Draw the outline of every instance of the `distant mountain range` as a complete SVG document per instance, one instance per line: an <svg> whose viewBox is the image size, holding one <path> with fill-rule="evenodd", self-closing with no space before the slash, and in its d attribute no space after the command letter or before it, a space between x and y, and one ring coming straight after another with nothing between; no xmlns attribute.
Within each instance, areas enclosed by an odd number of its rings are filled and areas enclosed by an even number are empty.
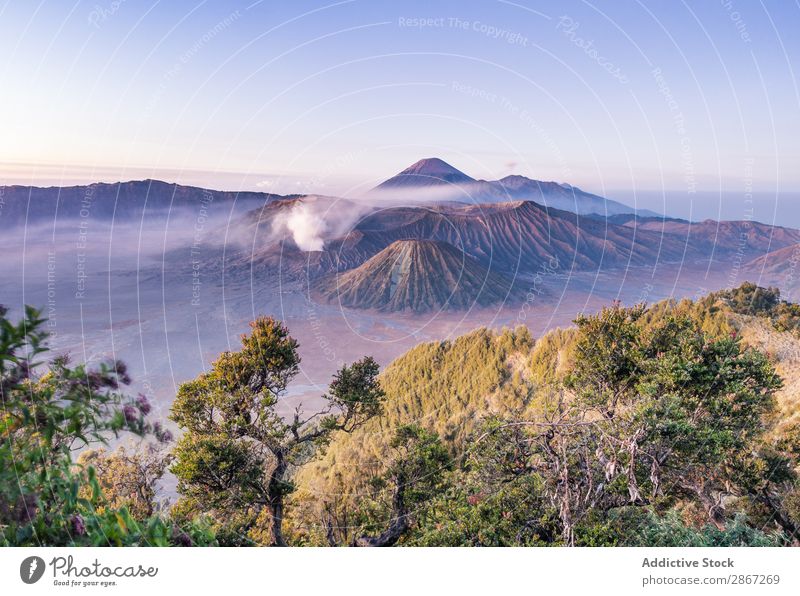
<svg viewBox="0 0 800 596"><path fill-rule="evenodd" d="M206 206L211 209L221 204L230 205L237 201L251 210L254 201L263 202L285 197L268 193L220 191L147 179L148 180L61 187L11 186L0 186L0 197L2 201L0 211L0 226L80 218L107 219L115 218L124 219L139 217L148 212L165 212L173 208Z"/></svg>
<svg viewBox="0 0 800 596"><path fill-rule="evenodd" d="M239 192L214 190L148 179L148 180L56 187L21 186L0 186L0 224L14 225L86 217L101 219L117 219L137 218L146 213L166 212L170 209L196 206L249 205L302 196L247 191ZM374 188L372 193L388 193L399 202L461 202L469 204L492 203L523 200L536 202L548 208L605 216L628 214L658 216L652 212L634 209L624 204L589 193L568 184L540 181L514 175L495 181L476 180L438 158L428 158L419 161Z"/></svg>
<svg viewBox="0 0 800 596"><path fill-rule="evenodd" d="M630 266L654 266L661 263L701 263L739 260L743 265L767 253L800 243L800 231L747 221L691 223L681 220L635 216L603 218L547 208L530 200L477 205L459 204L424 205L376 209L361 215L346 233L326 239L322 251L301 251L289 235L267 235L228 267L264 278L290 277L310 283L325 301L336 301L348 308L421 311L426 309L461 308L469 295L475 304L483 306L519 299L517 291L507 292L512 279L523 285L543 270L565 275L571 272L623 270ZM275 201L248 217L258 219L260 228L272 230L272 221L307 201L302 197L289 201ZM413 268L396 268L396 261L415 264ZM497 291L487 292L485 286L495 287ZM453 282L460 276L464 281L460 285Z"/></svg>
<svg viewBox="0 0 800 596"><path fill-rule="evenodd" d="M436 191L430 195L441 201L449 200L475 204L481 203L513 201L517 200L534 201L549 208L571 211L580 214L616 215L621 214L637 214L645 216L659 216L653 211L637 210L622 203L589 193L569 184L536 180L519 175L513 175L494 181L476 180L440 159L435 157L420 160L374 188L373 192L390 194L394 196L407 196L410 201L423 190Z"/></svg>
<svg viewBox="0 0 800 596"><path fill-rule="evenodd" d="M518 301L522 295L517 286L528 284L542 270L564 275L582 271L606 271L668 263L731 262L743 275L785 282L790 267L790 283L800 286L792 265L800 259L800 231L751 221L695 222L643 214L623 205L566 185L512 176L496 181L475 180L438 158L424 159L379 185L373 192L408 198L398 203L304 195L284 196L255 192L223 192L150 180L58 188L0 186L0 227L81 217L126 219L178 208L225 208L227 228L223 237L238 241L223 253L208 251L208 258L225 265L225 271L243 278L268 281L283 278L302 280L319 299L352 308L419 312L444 308L457 309ZM241 209L228 225L228 212Z"/></svg>

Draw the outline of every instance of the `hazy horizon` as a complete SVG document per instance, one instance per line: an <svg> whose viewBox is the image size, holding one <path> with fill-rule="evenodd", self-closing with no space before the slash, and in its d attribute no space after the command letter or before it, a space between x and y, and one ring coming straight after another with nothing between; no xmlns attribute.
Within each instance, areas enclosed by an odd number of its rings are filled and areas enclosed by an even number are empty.
<svg viewBox="0 0 800 596"><path fill-rule="evenodd" d="M668 217L699 221L710 219L722 221L752 221L787 227L800 228L800 191L786 190L771 192L758 192L723 189L688 192L684 189L598 189L590 185L584 186L576 185L582 190L643 210L648 210ZM95 183L113 184L151 179L176 184L199 187L217 191L245 192L249 191L264 192L281 195L302 194L318 194L351 199L363 198L364 192L381 181L370 178L370 183L352 184L350 188L358 189L356 195L339 194L335 189L314 191L308 184L263 187L256 184L236 185L236 179L240 174L232 173L219 177L217 184L203 185L201 177L196 177L189 173L185 176L171 172L141 172L141 177L121 178L111 175L92 178L44 179L37 183L27 179L9 180L0 179L0 185L14 185L48 187L80 186ZM572 183L568 180L553 180L560 183Z"/></svg>
<svg viewBox="0 0 800 596"><path fill-rule="evenodd" d="M204 187L289 193L300 190L347 197L377 184L421 157L437 155L476 178L494 179L513 174L568 183L613 199L612 188L679 192L800 191L799 92L792 66L800 47L792 28L791 7L779 2L738 6L719 2L696 6L648 3L599 7L577 1L553 7L505 2L405 2L401 6L347 0L331 4L241 2L207 5L78 2L71 6L48 3L30 13L25 5L6 4L0 11L0 46L6 58L0 72L6 88L15 90L0 97L0 183L54 184L113 179L163 178Z"/></svg>

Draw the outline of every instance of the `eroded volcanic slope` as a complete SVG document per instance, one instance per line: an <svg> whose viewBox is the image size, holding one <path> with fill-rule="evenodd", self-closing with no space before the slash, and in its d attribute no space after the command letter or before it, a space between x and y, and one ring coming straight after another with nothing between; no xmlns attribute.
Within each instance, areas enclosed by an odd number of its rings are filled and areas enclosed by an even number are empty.
<svg viewBox="0 0 800 596"><path fill-rule="evenodd" d="M779 286L786 293L796 296L800 285L800 243L780 248L756 258L744 265L743 271L750 279L757 280L764 284L773 284Z"/></svg>
<svg viewBox="0 0 800 596"><path fill-rule="evenodd" d="M397 240L433 240L445 242L463 251L491 271L504 273L511 277L535 274L544 266L561 271L589 271L618 269L630 266L653 266L661 263L694 262L706 261L712 254L707 234L716 239L712 249L715 260L740 253L753 255L764 254L767 244L777 249L792 244L800 231L777 228L770 234L771 227L751 222L722 222L711 231L709 222L694 224L641 217L636 225L611 223L607 220L544 207L528 200L497 204L399 207L377 210L365 216L348 232L326 241L322 251L302 252L288 239L258 247L251 256L256 269L267 275L301 276L312 279L356 267Z"/></svg>
<svg viewBox="0 0 800 596"><path fill-rule="evenodd" d="M564 211L548 209L529 200L496 204L456 207L387 209L371 215L359 223L357 230L365 234L380 232L386 242L408 238L420 238L444 241L460 248L490 269L514 273L534 273L544 264L556 262L561 270L588 270L606 267L653 264L659 261L675 261L685 258L700 258L699 254L691 250L685 253L685 241L650 231L641 231Z"/></svg>
<svg viewBox="0 0 800 596"><path fill-rule="evenodd" d="M684 239L685 243L715 258L737 253L745 257L755 258L800 242L800 230L766 224L755 221L718 221L709 219L696 222L682 220L658 218L628 218L624 225L643 231L662 233Z"/></svg>
<svg viewBox="0 0 800 596"><path fill-rule="evenodd" d="M439 309L466 310L474 306L483 307L516 300L522 295L507 277L490 271L455 247L445 242L425 240L397 240L357 268L321 280L316 287L324 300L351 308L372 309L384 311L408 311L417 313Z"/></svg>

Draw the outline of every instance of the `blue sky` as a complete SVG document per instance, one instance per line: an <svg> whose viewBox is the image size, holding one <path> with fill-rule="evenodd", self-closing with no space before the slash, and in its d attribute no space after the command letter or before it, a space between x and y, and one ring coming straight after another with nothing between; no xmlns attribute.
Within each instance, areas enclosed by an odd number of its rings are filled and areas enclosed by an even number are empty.
<svg viewBox="0 0 800 596"><path fill-rule="evenodd" d="M420 158L437 155L475 177L491 179L514 173L541 179L567 181L596 192L666 189L674 193L800 191L800 95L793 67L798 62L800 7L792 2L547 2L518 1L426 2L152 2L94 0L89 2L0 2L0 182L60 183L152 177L218 187L355 195Z"/></svg>

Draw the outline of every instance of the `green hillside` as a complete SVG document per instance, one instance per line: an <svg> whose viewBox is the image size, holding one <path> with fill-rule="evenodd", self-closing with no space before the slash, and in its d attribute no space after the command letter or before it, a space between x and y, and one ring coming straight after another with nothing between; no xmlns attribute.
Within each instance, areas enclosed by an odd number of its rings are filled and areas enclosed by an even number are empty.
<svg viewBox="0 0 800 596"><path fill-rule="evenodd" d="M776 520L796 503L795 473L800 409L800 343L794 328L794 309L766 290L747 285L736 290L712 294L697 301L663 301L640 311L613 306L593 319L579 319L578 327L555 330L534 341L525 328L496 332L481 328L454 340L419 345L390 364L380 378L387 397L383 414L351 434L336 436L322 456L302 469L297 476L297 540L323 544L330 539L323 530L346 518L349 526L337 539L345 543L364 528L378 528L392 516L385 487L379 480L389 464L396 429L413 424L438 436L452 458L452 469L428 471L444 479L440 493L419 504L413 528L404 539L407 544L562 544L565 539L557 511L557 494L542 487L548 483L546 457L525 446L542 441L536 425L548 423L558 417L584 423L604 416L596 405L598 388L612 380L630 402L622 406L628 427L646 415L655 427L673 424L671 442L697 431L703 441L719 440L717 455L724 455L718 468L703 471L727 479L735 466L745 466L753 476L769 471L757 497L716 494L717 487L695 491L687 487L656 488L653 498L630 499L622 479L616 478L620 492L601 507L585 509L571 531L571 540L585 544L669 544L669 537L680 535L687 544L772 544L797 538L790 535L794 522ZM721 408L733 416L724 432L692 429L693 421L677 418L680 407L653 392L675 394L669 400L696 400L699 412L717 391ZM598 343L624 344L627 339L637 352L632 377L595 378L610 371L585 370L588 362L601 370L607 362L625 358L614 350L593 361ZM731 395L742 397L754 380L707 381L708 374L722 375L729 367L738 367L761 379L767 388L753 390L747 416ZM753 432L746 449L763 451L754 461L737 451L733 433L745 419ZM503 476L496 471L510 448L522 472ZM686 470L675 470L675 484L697 464L701 454L686 452ZM630 475L645 485L648 472L640 461ZM697 359L709 359L695 380L689 374ZM582 437L586 449L614 449L593 444L597 437ZM647 363L669 358L675 361L654 368ZM606 338L614 331L631 335ZM591 456L597 465L606 455ZM719 499L720 515L711 501ZM625 455L615 455L619 467Z"/></svg>

